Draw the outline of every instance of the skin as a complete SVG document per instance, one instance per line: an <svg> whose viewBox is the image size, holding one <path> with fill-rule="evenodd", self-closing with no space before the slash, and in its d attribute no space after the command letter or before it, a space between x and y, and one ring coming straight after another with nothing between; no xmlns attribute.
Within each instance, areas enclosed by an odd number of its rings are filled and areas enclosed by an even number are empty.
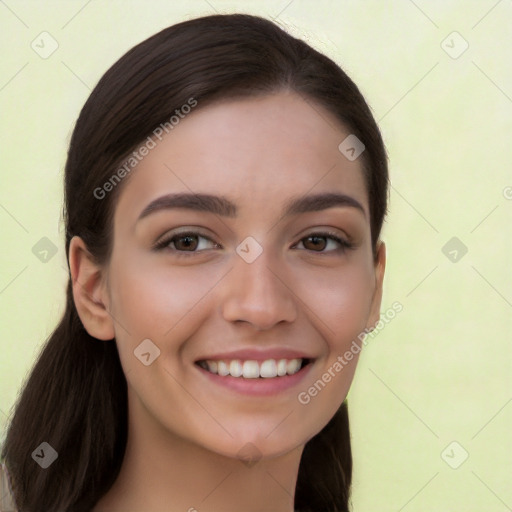
<svg viewBox="0 0 512 512"><path fill-rule="evenodd" d="M93 337L116 342L128 384L129 432L126 454L118 480L96 506L94 512L161 511L293 511L293 498L301 454L306 442L327 424L348 393L359 355L355 355L308 404L301 404L296 397L319 380L365 328L371 328L379 319L385 263L385 245L379 242L376 262L372 254L368 200L360 158L350 162L337 148L349 133L329 112L291 92L281 92L265 97L218 102L193 111L144 158L124 183L115 210L113 252L108 265L96 266L79 236L72 239L69 254L75 302L84 326ZM295 387L268 397L247 397L212 383L193 366L199 356L252 347L300 349L316 357L308 375ZM191 191L226 196L240 208L236 219L184 209L161 210L136 222L147 203L166 193ZM340 192L360 201L365 213L348 205L282 218L281 209L289 198L323 192ZM163 251L152 251L152 245L180 227L202 232L190 249L179 237ZM147 337L160 349L160 356L147 367L133 354L136 347ZM250 265L236 253L236 247L251 235L264 250ZM327 229L352 242L355 248L343 251L335 241L327 238L315 245L306 236ZM239 459L238 452L249 445L258 462L248 465Z"/></svg>

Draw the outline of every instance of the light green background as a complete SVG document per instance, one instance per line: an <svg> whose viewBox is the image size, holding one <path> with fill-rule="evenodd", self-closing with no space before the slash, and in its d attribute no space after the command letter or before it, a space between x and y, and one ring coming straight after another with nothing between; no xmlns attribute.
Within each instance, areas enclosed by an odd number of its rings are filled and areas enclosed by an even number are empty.
<svg viewBox="0 0 512 512"><path fill-rule="evenodd" d="M383 234L389 252L382 312L399 300L405 308L365 347L349 397L354 459L353 512L414 511L500 512L512 509L512 319L512 188L512 109L512 1L450 1L225 1L46 1L0 1L2 60L0 82L1 131L0 252L1 361L0 414L3 430L21 384L42 345L61 315L67 278L61 218L63 169L72 126L90 91L107 68L132 46L172 23L215 12L245 12L275 17L283 26L338 62L362 89L378 120L389 151L391 178L390 211ZM57 51L44 60L30 46L42 31L48 31L59 44ZM32 246L46 236L59 248L56 256L44 264L33 255ZM454 236L467 245L468 253L453 263L441 249ZM458 469L452 469L441 455L452 440L460 444L444 456L454 466L463 448L470 456ZM451 32L458 31L470 47L457 58L452 58L464 42Z"/></svg>

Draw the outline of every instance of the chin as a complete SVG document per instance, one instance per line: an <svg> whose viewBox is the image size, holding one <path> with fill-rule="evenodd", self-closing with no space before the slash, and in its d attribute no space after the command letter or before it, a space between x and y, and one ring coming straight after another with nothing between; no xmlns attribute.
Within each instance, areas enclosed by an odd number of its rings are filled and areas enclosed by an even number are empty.
<svg viewBox="0 0 512 512"><path fill-rule="evenodd" d="M235 433L228 429L233 436L228 438L218 439L205 445L208 449L226 457L239 459L243 461L255 461L266 458L270 459L282 456L299 448L302 448L307 441L317 433L300 433L295 430L291 433L290 429L280 428L276 422L271 429L267 428L259 430L255 430L254 425L248 426L246 430L242 427L239 428L239 432Z"/></svg>

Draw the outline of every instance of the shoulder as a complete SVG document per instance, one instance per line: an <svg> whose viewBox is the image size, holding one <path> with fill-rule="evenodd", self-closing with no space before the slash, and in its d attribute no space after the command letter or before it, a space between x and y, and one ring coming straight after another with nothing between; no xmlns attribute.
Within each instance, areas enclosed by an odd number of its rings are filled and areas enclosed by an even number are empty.
<svg viewBox="0 0 512 512"><path fill-rule="evenodd" d="M3 461L0 465L0 512L17 512L8 473L7 468Z"/></svg>

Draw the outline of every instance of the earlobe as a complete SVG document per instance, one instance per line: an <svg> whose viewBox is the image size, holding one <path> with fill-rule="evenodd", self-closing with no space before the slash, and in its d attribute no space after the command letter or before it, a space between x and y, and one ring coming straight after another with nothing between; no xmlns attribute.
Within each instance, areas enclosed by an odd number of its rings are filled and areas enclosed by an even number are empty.
<svg viewBox="0 0 512 512"><path fill-rule="evenodd" d="M375 265L375 287L367 326L368 330L374 328L380 318L380 313L383 291L383 284L386 262L386 247L384 242L380 241L379 240L377 248L377 253Z"/></svg>
<svg viewBox="0 0 512 512"><path fill-rule="evenodd" d="M87 332L96 339L109 340L115 338L114 324L108 309L108 298L106 293L103 269L95 263L83 240L75 235L70 242L69 253L68 257L71 275L74 301L80 318Z"/></svg>

